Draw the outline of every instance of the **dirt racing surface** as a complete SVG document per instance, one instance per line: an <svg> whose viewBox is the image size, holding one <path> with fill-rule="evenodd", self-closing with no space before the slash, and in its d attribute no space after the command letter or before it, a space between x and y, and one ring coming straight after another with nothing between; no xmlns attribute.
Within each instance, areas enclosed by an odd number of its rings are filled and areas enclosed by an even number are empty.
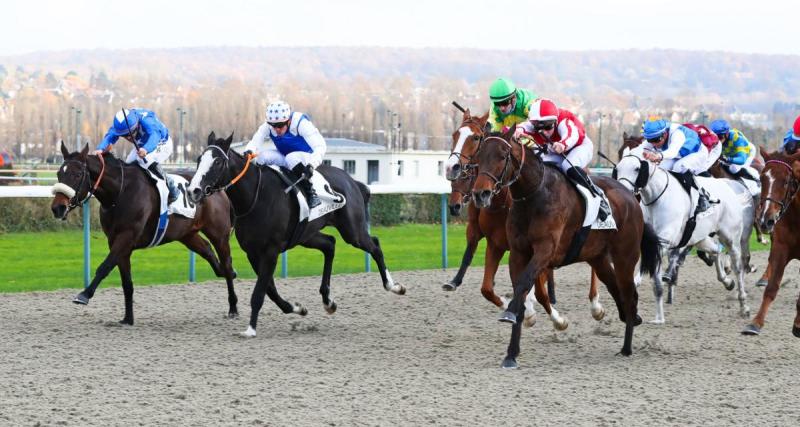
<svg viewBox="0 0 800 427"><path fill-rule="evenodd" d="M306 318L281 314L270 300L265 301L256 339L239 338L247 325L252 282L237 282L241 317L232 321L222 317L228 311L224 283L135 288L135 327L122 327L123 301L121 290L102 288L87 307L69 302L76 291L0 295L0 425L480 425L796 425L800 416L800 340L790 334L800 282L796 263L790 264L761 336L749 338L738 333L748 321L739 317L735 291L726 292L712 271L693 256L682 269L676 304L666 307L666 324L636 327L633 357L618 356L624 330L608 292L600 290L607 317L599 323L591 318L587 299L589 267L577 264L556 271L558 310L571 321L568 330L556 333L539 306L537 325L523 331L519 371L500 370L511 327L496 321L500 311L484 300L478 291L482 268L471 269L459 291L447 293L440 288L455 270L392 272L395 279L409 288L405 297L383 291L377 273L334 276L332 286L339 312L328 316L320 303L318 277L277 280L279 291L287 300L303 303L310 311ZM652 318L654 310L650 281L640 287L639 312L646 321ZM752 288L759 274L748 274L749 304L755 313L760 303L762 290ZM505 266L496 277L500 293L511 291ZM753 263L764 269L767 253L757 253Z"/></svg>

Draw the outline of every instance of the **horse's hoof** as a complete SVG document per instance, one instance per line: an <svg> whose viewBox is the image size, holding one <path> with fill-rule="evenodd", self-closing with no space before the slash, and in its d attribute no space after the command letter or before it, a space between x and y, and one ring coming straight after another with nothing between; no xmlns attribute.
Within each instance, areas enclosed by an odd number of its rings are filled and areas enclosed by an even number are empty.
<svg viewBox="0 0 800 427"><path fill-rule="evenodd" d="M604 308L603 307L599 307L599 309L592 309L591 312L592 317L597 321L601 321L605 316L606 313Z"/></svg>
<svg viewBox="0 0 800 427"><path fill-rule="evenodd" d="M623 356L628 357L632 355L632 350L629 348L623 347L619 353L618 354Z"/></svg>
<svg viewBox="0 0 800 427"><path fill-rule="evenodd" d="M741 332L741 334L751 336L755 336L760 335L761 328L751 323L746 326Z"/></svg>
<svg viewBox="0 0 800 427"><path fill-rule="evenodd" d="M796 326L794 326L792 332L795 337L800 338L800 327Z"/></svg>
<svg viewBox="0 0 800 427"><path fill-rule="evenodd" d="M498 319L500 322L509 323L513 325L517 323L516 316L514 313L508 311L504 311Z"/></svg>
<svg viewBox="0 0 800 427"><path fill-rule="evenodd" d="M134 323L132 319L123 319L118 322L122 325L127 325L132 326Z"/></svg>
<svg viewBox="0 0 800 427"><path fill-rule="evenodd" d="M390 289L390 291L398 295L405 295L406 291L405 287L399 284L395 283Z"/></svg>
<svg viewBox="0 0 800 427"><path fill-rule="evenodd" d="M757 272L758 269L757 266L751 264L749 265L748 266L748 273L753 273Z"/></svg>
<svg viewBox="0 0 800 427"><path fill-rule="evenodd" d="M733 290L735 286L735 282L732 280L727 278L723 280L723 285L725 289L729 291Z"/></svg>
<svg viewBox="0 0 800 427"><path fill-rule="evenodd" d="M523 320L523 326L527 328L532 328L535 324L537 319L535 314L533 314L529 316L525 316Z"/></svg>
<svg viewBox="0 0 800 427"><path fill-rule="evenodd" d="M73 303L83 305L88 305L90 299L83 294L84 293L80 293L74 297L72 301Z"/></svg>
<svg viewBox="0 0 800 427"><path fill-rule="evenodd" d="M230 312L225 316L225 318L230 319L236 319L239 317L239 313L234 311Z"/></svg>
<svg viewBox="0 0 800 427"><path fill-rule="evenodd" d="M633 324L635 325L633 326L638 326L642 324L643 323L643 319L637 313L636 315Z"/></svg>
<svg viewBox="0 0 800 427"><path fill-rule="evenodd" d="M293 312L301 316L305 316L308 314L308 310L300 304L296 303L294 306Z"/></svg>
<svg viewBox="0 0 800 427"><path fill-rule="evenodd" d="M661 325L665 324L665 319L661 318L663 319L655 319L648 322L649 324L656 325Z"/></svg>
<svg viewBox="0 0 800 427"><path fill-rule="evenodd" d="M450 281L452 282L448 282L441 286L444 291L455 291L458 287L461 284Z"/></svg>
<svg viewBox="0 0 800 427"><path fill-rule="evenodd" d="M768 282L766 279L762 278L758 280L755 285L757 287L763 287L767 286Z"/></svg>
<svg viewBox="0 0 800 427"><path fill-rule="evenodd" d="M323 304L326 312L329 314L333 314L336 312L337 308L337 306L335 302L331 300L330 305L327 305Z"/></svg>
<svg viewBox="0 0 800 427"><path fill-rule="evenodd" d="M559 321L554 321L553 324L554 328L558 331L563 331L567 329L569 325L569 321L565 318L561 318L561 320Z"/></svg>
<svg viewBox="0 0 800 427"><path fill-rule="evenodd" d="M504 369L516 369L519 367L515 359L509 358L505 358L500 366Z"/></svg>
<svg viewBox="0 0 800 427"><path fill-rule="evenodd" d="M256 331L252 326L248 326L247 330L239 334L240 337L247 338L252 338L256 337Z"/></svg>

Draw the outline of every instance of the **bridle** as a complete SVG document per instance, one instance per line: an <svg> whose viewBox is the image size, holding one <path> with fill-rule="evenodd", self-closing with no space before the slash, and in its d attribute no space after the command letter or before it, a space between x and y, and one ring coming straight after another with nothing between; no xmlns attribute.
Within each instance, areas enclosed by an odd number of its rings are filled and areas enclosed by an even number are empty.
<svg viewBox="0 0 800 427"><path fill-rule="evenodd" d="M780 207L776 221L776 222L780 220L786 212L796 194L800 188L800 183L794 176L793 170L790 164L781 160L767 160L764 165L766 170L766 166L771 163L779 164L786 167L789 171L789 179L787 185L788 189L785 193L783 199L780 201L772 198L768 196L764 198L764 202L771 202L776 204Z"/></svg>
<svg viewBox="0 0 800 427"><path fill-rule="evenodd" d="M517 160L513 155L513 147L506 139L495 136L489 136L482 140L482 143L476 151L476 155L485 143L496 140L501 142L508 147L508 151L505 156L503 170L499 177L487 171L480 171L477 176L485 175L491 179L493 183L493 187L491 193L492 197L496 196L499 192L515 183L520 177L522 172L522 168L525 162L526 152L525 148L521 143L520 145L522 153L519 162L519 166L517 169L517 173L507 181L505 181L511 164L511 159Z"/></svg>
<svg viewBox="0 0 800 427"><path fill-rule="evenodd" d="M452 151L448 157L448 161L451 157L455 156L457 160L456 164L459 166L459 175L450 181L475 178L475 170L477 169L477 165L472 162L479 149L480 146L484 139L485 134L481 128L480 122L472 118L469 118L461 123L460 128L471 124L478 128L477 132L473 133L473 138L477 139L478 148L472 156L467 156L459 151Z"/></svg>
<svg viewBox="0 0 800 427"><path fill-rule="evenodd" d="M251 154L246 157L245 164L241 172L232 179L227 184L216 187L206 185L203 189L204 195L207 197L215 193L226 190L235 184L244 176L248 169L251 162L256 156ZM262 172L260 168L256 168L258 171L258 178L255 195L247 211L242 214L237 214L231 204L231 208L234 212L234 215L237 219L245 216L249 214L253 211L258 200L261 186ZM211 149L216 149L225 158L223 168L227 169L229 161L230 160L227 152L220 147L215 145L209 145L203 153L203 154Z"/></svg>
<svg viewBox="0 0 800 427"><path fill-rule="evenodd" d="M79 193L77 190L74 196L69 199L66 212L64 214L63 218L66 218L71 211L77 207L82 205L92 197L99 186L101 181L104 176L105 166L105 162L102 154L97 156L101 164L101 170L99 175L93 186L89 184L90 186L86 191L86 196L79 200ZM84 182L89 183L90 178L90 174L87 162L76 160L66 160L64 164L74 163L80 165L81 173L81 178L78 187L79 191L84 188Z"/></svg>

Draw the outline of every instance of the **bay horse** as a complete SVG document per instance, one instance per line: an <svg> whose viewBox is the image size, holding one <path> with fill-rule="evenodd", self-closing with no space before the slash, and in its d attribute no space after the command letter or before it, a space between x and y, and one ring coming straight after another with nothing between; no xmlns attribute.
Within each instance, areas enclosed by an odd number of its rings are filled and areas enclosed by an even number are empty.
<svg viewBox="0 0 800 427"><path fill-rule="evenodd" d="M471 262L480 240L485 237L487 241L484 269L481 292L484 297L498 307L505 309L508 302L505 298L497 296L494 290L494 280L500 261L509 248L508 240L506 236L506 224L509 210L512 204L511 194L507 188L502 189L492 198L489 206L480 209L470 202L472 186L476 177L474 164L470 163L487 131L488 112L481 116L472 116L469 109L464 109L461 123L452 136L453 142L446 166L446 176L451 182L451 192L449 200L450 213L455 216L459 215L463 205L467 205L467 227L466 231L467 245L458 271L453 279L443 285L443 289L449 291L456 290L461 284L465 273ZM589 297L592 317L599 321L605 317L605 309L599 301L596 276L592 273ZM547 283L547 293L551 306L556 303L554 275L552 269L547 269L536 279ZM568 320L559 314L557 310L553 310L549 314L556 330L565 330L568 326ZM534 310L530 294L526 302L525 326L532 326L534 319Z"/></svg>
<svg viewBox="0 0 800 427"><path fill-rule="evenodd" d="M88 154L88 144L79 152L69 152L62 142L61 150L65 160L57 172L58 182L53 188L54 197L50 208L56 218L65 219L71 210L81 205L93 196L100 202L100 220L103 231L108 240L109 253L97 269L90 285L72 299L75 304L87 305L102 281L116 266L119 271L124 295L125 313L120 323L130 325L134 324L133 303L133 286L130 257L134 250L147 248L153 239L159 220L160 201L158 191L149 176L137 164L127 164L110 153L104 153L102 157ZM232 319L238 316L237 301L233 283L236 274L232 266L229 242L231 227L230 202L223 193L210 199L206 205L196 207L195 217L191 219L178 215L172 215L160 245L175 241L179 241L206 260L218 277L224 277L227 285L229 308L227 316ZM201 232L209 241L201 237Z"/></svg>
<svg viewBox="0 0 800 427"><path fill-rule="evenodd" d="M776 152L772 153L762 152L765 162L764 168L761 174L761 193L758 220L764 231L770 232L772 236L767 269L769 273L768 282L763 294L761 305L756 315L741 333L747 335L759 335L764 325L767 313L779 290L786 265L793 259L800 259L800 237L797 232L800 227L800 198L797 193L800 188L800 153L790 155ZM792 332L794 336L800 338L800 297L798 297Z"/></svg>
<svg viewBox="0 0 800 427"><path fill-rule="evenodd" d="M488 206L492 196L507 186L510 190L514 202L511 208L506 228L511 250L509 265L514 291L513 299L499 320L514 325L506 356L502 363L502 368L517 368L516 359L520 350L520 323L516 319L523 314L523 302L532 285L532 278L538 277L542 271L575 262L588 262L615 300L620 320L626 323L624 341L620 354L627 356L632 354L633 328L643 321L637 313L638 296L634 280L635 268L641 254L641 271L653 275L659 262L660 244L653 230L645 224L638 202L630 191L613 179L595 176L594 182L603 189L609 201L618 230L590 230L583 246L575 256L566 259L573 237L580 230L585 214L585 206L581 197L561 171L544 163L538 155L515 140L510 130L500 136L489 136L484 139L474 159L478 172L472 191L474 202L480 207ZM551 309L543 284L536 280L535 297L548 313Z"/></svg>
<svg viewBox="0 0 800 427"><path fill-rule="evenodd" d="M246 158L230 148L233 135L226 139L218 138L211 131L207 147L198 159L198 166L189 186L189 198L201 205L220 192L228 193L235 214L234 229L240 246L246 253L251 266L258 277L251 298L251 315L248 327L241 335L245 337L255 337L258 318L265 294L286 314L293 313L305 316L308 310L299 304L287 302L278 294L273 277L279 254L291 248L290 240L296 240L299 245L320 250L325 257L320 291L324 308L331 315L338 308L330 294L330 279L335 248L335 237L319 232L324 226L333 225L347 243L369 253L377 264L385 290L401 295L405 294L405 287L394 282L386 266L378 238L368 234L366 210L370 195L368 186L356 181L342 169L323 165L315 170L326 178L333 189L345 197L346 205L309 222L297 239L292 239L298 219L299 207L296 197L292 192L286 193L284 182L275 171L268 167L249 167L252 158Z"/></svg>

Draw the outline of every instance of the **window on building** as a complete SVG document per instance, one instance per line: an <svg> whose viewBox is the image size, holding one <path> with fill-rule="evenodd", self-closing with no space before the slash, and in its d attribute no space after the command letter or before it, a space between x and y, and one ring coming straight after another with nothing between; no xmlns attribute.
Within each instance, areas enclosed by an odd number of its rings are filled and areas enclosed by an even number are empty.
<svg viewBox="0 0 800 427"><path fill-rule="evenodd" d="M353 175L355 174L355 160L344 160L343 163L343 168L348 174Z"/></svg>
<svg viewBox="0 0 800 427"><path fill-rule="evenodd" d="M444 176L444 161L438 161L438 173L440 176Z"/></svg>
<svg viewBox="0 0 800 427"><path fill-rule="evenodd" d="M371 184L379 181L379 160L368 160L367 165L368 169L367 184Z"/></svg>
<svg viewBox="0 0 800 427"><path fill-rule="evenodd" d="M399 176L403 176L404 174L404 161L402 160L398 160L397 164L398 166L397 171L397 175Z"/></svg>
<svg viewBox="0 0 800 427"><path fill-rule="evenodd" d="M323 160L322 164L327 166L331 166L331 160L327 159L326 159L324 160Z"/></svg>
<svg viewBox="0 0 800 427"><path fill-rule="evenodd" d="M420 173L420 161L416 160L414 162L414 175L415 177L419 177Z"/></svg>

